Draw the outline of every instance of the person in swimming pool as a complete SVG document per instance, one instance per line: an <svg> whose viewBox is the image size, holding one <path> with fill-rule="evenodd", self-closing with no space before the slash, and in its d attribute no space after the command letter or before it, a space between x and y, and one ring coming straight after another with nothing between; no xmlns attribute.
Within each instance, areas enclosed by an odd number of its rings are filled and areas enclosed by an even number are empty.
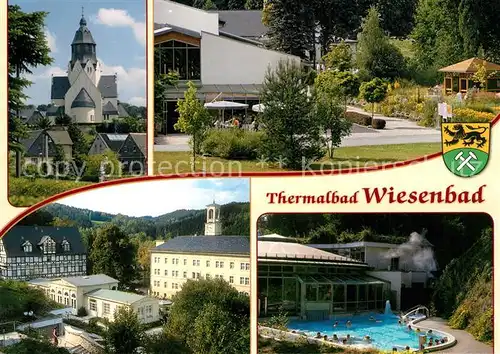
<svg viewBox="0 0 500 354"><path fill-rule="evenodd" d="M319 339L323 337L322 336L320 332L317 332L316 337L314 337Z"/></svg>
<svg viewBox="0 0 500 354"><path fill-rule="evenodd" d="M352 323L349 319L346 323L346 327L349 328L352 326Z"/></svg>
<svg viewBox="0 0 500 354"><path fill-rule="evenodd" d="M412 329L411 325L408 325L407 328L409 331L412 331Z"/></svg>
<svg viewBox="0 0 500 354"><path fill-rule="evenodd" d="M366 335L364 338L364 339L367 343L371 343L371 339L369 335Z"/></svg>
<svg viewBox="0 0 500 354"><path fill-rule="evenodd" d="M338 325L338 321L335 321L334 325L333 323L333 327L337 327Z"/></svg>
<svg viewBox="0 0 500 354"><path fill-rule="evenodd" d="M327 335L324 335L323 338L323 340L327 341L328 339Z"/></svg>
<svg viewBox="0 0 500 354"><path fill-rule="evenodd" d="M351 343L351 338L350 334L347 334L346 339L349 344Z"/></svg>
<svg viewBox="0 0 500 354"><path fill-rule="evenodd" d="M375 317L371 316L369 318L370 321L376 321Z"/></svg>
<svg viewBox="0 0 500 354"><path fill-rule="evenodd" d="M337 341L338 343L339 339L338 337L337 334L333 334L333 341Z"/></svg>

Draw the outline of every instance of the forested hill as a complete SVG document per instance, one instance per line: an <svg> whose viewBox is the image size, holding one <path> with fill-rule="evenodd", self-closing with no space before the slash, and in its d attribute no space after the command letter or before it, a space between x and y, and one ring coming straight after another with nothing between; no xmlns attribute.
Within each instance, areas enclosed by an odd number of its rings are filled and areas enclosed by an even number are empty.
<svg viewBox="0 0 500 354"><path fill-rule="evenodd" d="M72 207L60 204L51 204L29 215L18 224L33 225L77 226L81 228L90 228L97 227L105 223L113 223L117 225L130 235L143 233L149 238L155 239L183 235L203 234L206 215L206 210L189 210L181 209L155 217L150 216L138 217L132 217L119 214L117 215ZM221 206L222 231L224 235L250 235L249 203L230 203Z"/></svg>

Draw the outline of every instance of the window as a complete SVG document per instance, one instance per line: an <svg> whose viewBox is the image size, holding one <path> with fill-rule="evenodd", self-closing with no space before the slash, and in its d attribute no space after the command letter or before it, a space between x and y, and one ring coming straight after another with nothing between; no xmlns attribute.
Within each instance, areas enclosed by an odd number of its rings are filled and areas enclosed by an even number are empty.
<svg viewBox="0 0 500 354"><path fill-rule="evenodd" d="M183 264L186 265L187 265L187 259L183 259Z"/></svg>
<svg viewBox="0 0 500 354"><path fill-rule="evenodd" d="M234 269L234 262L230 262L230 269Z"/></svg>
<svg viewBox="0 0 500 354"><path fill-rule="evenodd" d="M32 251L32 244L28 241L26 241L23 245L23 249L25 253L31 253Z"/></svg>
<svg viewBox="0 0 500 354"><path fill-rule="evenodd" d="M234 276L230 276L229 279L229 283L232 284L234 283Z"/></svg>
<svg viewBox="0 0 500 354"><path fill-rule="evenodd" d="M89 301L89 307L90 311L97 311L97 304L95 300L91 299Z"/></svg>
<svg viewBox="0 0 500 354"><path fill-rule="evenodd" d="M165 270L164 273L165 276L168 276L168 270Z"/></svg>
<svg viewBox="0 0 500 354"><path fill-rule="evenodd" d="M222 260L220 263L220 268L223 268L224 267L224 263Z"/></svg>
<svg viewBox="0 0 500 354"><path fill-rule="evenodd" d="M103 303L103 314L105 315L109 315L110 313L110 304L108 303Z"/></svg>
<svg viewBox="0 0 500 354"><path fill-rule="evenodd" d="M64 252L69 252L71 249L70 244L67 240L63 240L61 244L62 247Z"/></svg>
<svg viewBox="0 0 500 354"><path fill-rule="evenodd" d="M164 288L167 288L167 282L164 282Z"/></svg>
<svg viewBox="0 0 500 354"><path fill-rule="evenodd" d="M76 305L76 298L75 294L72 294L71 297L71 304L72 308L76 309L77 308Z"/></svg>
<svg viewBox="0 0 500 354"><path fill-rule="evenodd" d="M247 277L245 277L245 285L249 285L249 278Z"/></svg>
<svg viewBox="0 0 500 354"><path fill-rule="evenodd" d="M210 267L210 260L207 260L206 263L206 267Z"/></svg>
<svg viewBox="0 0 500 354"><path fill-rule="evenodd" d="M399 257L395 258L391 258L391 270L399 270L399 259L400 261Z"/></svg>
<svg viewBox="0 0 500 354"><path fill-rule="evenodd" d="M192 279L195 279L196 277L196 273L194 272L192 272Z"/></svg>
<svg viewBox="0 0 500 354"><path fill-rule="evenodd" d="M245 270L248 270L246 271L250 270L250 263L245 263Z"/></svg>
<svg viewBox="0 0 500 354"><path fill-rule="evenodd" d="M244 277L240 277L240 285L244 285Z"/></svg>
<svg viewBox="0 0 500 354"><path fill-rule="evenodd" d="M183 272L183 278L187 278L187 272Z"/></svg>
<svg viewBox="0 0 500 354"><path fill-rule="evenodd" d="M164 263L167 264L168 260L168 259L166 256L164 259Z"/></svg>
<svg viewBox="0 0 500 354"><path fill-rule="evenodd" d="M193 259L193 266L196 266L196 260Z"/></svg>
<svg viewBox="0 0 500 354"><path fill-rule="evenodd" d="M178 41L171 40L166 42L155 45L155 55L154 59L155 63L155 71L166 74L170 71L174 71L178 72L180 80L200 80L201 74L200 48L193 45Z"/></svg>
<svg viewBox="0 0 500 354"><path fill-rule="evenodd" d="M196 279L200 279L201 275L202 274L198 272L197 274L196 272Z"/></svg>
<svg viewBox="0 0 500 354"><path fill-rule="evenodd" d="M245 270L245 263L240 263L240 270Z"/></svg>
<svg viewBox="0 0 500 354"><path fill-rule="evenodd" d="M216 261L216 268L219 268L219 263L220 265L219 261Z"/></svg>

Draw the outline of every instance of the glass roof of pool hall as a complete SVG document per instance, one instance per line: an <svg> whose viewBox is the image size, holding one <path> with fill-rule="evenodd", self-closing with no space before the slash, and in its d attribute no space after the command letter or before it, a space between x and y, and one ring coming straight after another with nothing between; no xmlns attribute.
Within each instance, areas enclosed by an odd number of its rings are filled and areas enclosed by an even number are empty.
<svg viewBox="0 0 500 354"><path fill-rule="evenodd" d="M244 84L222 85L217 85L214 84L210 85L197 85L198 97L203 100L206 96L210 96L212 100L220 94L218 98L228 100L228 98L241 99L250 98L258 99L259 93L262 87L260 84ZM182 84L176 87L168 87L166 97L168 99L173 99L182 98L187 87Z"/></svg>
<svg viewBox="0 0 500 354"><path fill-rule="evenodd" d="M346 285L371 284L386 284L390 283L376 278L364 275L350 275L339 274L337 275L329 275L325 276L321 275L309 276L297 276L299 282L307 284L317 284Z"/></svg>

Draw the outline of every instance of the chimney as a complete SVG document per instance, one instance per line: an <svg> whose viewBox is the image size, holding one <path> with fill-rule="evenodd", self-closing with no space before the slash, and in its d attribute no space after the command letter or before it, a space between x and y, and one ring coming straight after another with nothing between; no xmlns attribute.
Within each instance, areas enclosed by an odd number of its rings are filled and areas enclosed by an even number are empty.
<svg viewBox="0 0 500 354"><path fill-rule="evenodd" d="M161 240L156 240L156 247L157 247L165 243L165 241Z"/></svg>

